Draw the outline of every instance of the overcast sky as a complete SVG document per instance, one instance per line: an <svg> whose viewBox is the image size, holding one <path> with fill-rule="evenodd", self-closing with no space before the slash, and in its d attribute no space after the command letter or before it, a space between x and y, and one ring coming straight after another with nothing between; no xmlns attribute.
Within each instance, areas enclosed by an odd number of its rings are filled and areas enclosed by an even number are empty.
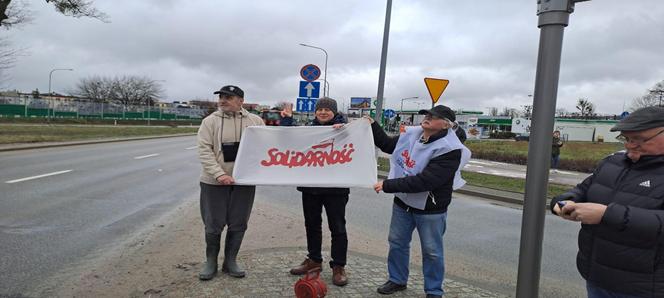
<svg viewBox="0 0 664 298"><path fill-rule="evenodd" d="M32 23L0 33L9 37L14 47L27 49L10 72L9 89L48 91L48 72L55 68L74 68L73 72L59 71L53 74L52 89L57 92L71 91L80 79L94 75L111 76L138 75L164 81L165 101L200 99L216 100L211 92L227 84L239 85L245 92L245 102L275 105L279 101L294 101L298 95L300 67L310 62L324 68L325 57L322 51L297 45L305 43L325 48L329 54L327 79L330 86L330 96L348 105L349 97L376 97L386 4L386 0L263 0L236 1L229 0L95 0L96 7L110 16L110 23L62 16L43 1L29 1L34 19ZM531 104L535 77L539 31L537 27L536 0L393 0L384 97L388 106L399 110L400 98L418 96L422 107L430 105L430 98L423 81L424 77L449 79L450 83L439 102L454 108L487 112L489 107L522 109L522 105ZM574 113L577 98L584 97L595 103L597 113L618 114L636 97L646 94L649 88L664 79L664 5L661 0L595 0L578 4L565 31L557 106ZM418 108L417 100L404 101L404 109Z"/></svg>

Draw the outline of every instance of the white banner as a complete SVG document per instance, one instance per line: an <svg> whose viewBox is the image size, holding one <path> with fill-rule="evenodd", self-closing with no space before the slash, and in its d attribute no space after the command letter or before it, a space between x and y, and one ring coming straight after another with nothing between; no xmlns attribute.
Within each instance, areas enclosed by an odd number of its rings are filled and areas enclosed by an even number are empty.
<svg viewBox="0 0 664 298"><path fill-rule="evenodd" d="M335 129L331 126L280 127L276 126L250 126L244 130L235 163L233 173L236 184L255 185L284 185L326 187L363 187L372 188L377 181L377 168L373 137L370 125L365 121L358 120L346 125L341 129Z"/></svg>

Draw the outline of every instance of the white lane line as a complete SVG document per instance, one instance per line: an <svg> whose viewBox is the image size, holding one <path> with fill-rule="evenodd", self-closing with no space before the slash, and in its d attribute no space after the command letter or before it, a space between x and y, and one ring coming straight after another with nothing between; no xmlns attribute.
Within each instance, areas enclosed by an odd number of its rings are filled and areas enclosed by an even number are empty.
<svg viewBox="0 0 664 298"><path fill-rule="evenodd" d="M494 163L486 162L477 161L473 160L470 160L469 163L477 164L486 165L494 165Z"/></svg>
<svg viewBox="0 0 664 298"><path fill-rule="evenodd" d="M26 181L30 180L37 179L50 176L62 174L67 173L73 171L72 169L68 170L67 170L49 173L40 175L23 178L8 181L4 182L9 184Z"/></svg>
<svg viewBox="0 0 664 298"><path fill-rule="evenodd" d="M161 155L159 154L151 154L147 155L134 157L134 159L138 160L141 159L157 156Z"/></svg>
<svg viewBox="0 0 664 298"><path fill-rule="evenodd" d="M197 148L199 146L194 146L190 147L184 149L186 150L192 150Z"/></svg>
<svg viewBox="0 0 664 298"><path fill-rule="evenodd" d="M570 172L557 170L557 173L562 174L570 175L574 175L577 176L581 174Z"/></svg>
<svg viewBox="0 0 664 298"><path fill-rule="evenodd" d="M466 163L465 168L484 168L484 166L479 165L475 165L467 164Z"/></svg>

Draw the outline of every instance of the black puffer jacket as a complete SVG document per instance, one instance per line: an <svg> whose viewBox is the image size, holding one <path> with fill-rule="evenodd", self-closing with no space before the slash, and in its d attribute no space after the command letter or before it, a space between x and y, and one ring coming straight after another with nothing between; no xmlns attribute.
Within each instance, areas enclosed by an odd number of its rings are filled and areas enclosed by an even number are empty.
<svg viewBox="0 0 664 298"><path fill-rule="evenodd" d="M303 192L316 195L346 195L350 193L349 188L336 188L314 187L297 187L297 190ZM343 114L337 113L333 119L329 122L325 123L321 123L316 119L313 120L311 124L313 126L328 126L330 125L347 123L347 119L345 118ZM292 117L285 117L280 120L280 126L293 126L294 122Z"/></svg>
<svg viewBox="0 0 664 298"><path fill-rule="evenodd" d="M608 206L599 224L593 225L583 224L579 233L577 263L578 270L585 279L600 287L617 292L642 297L664 297L664 156L642 156L638 162L634 163L623 153L617 153L604 159L593 174L569 192L552 199L551 209L557 201L570 199L576 202L590 202L603 204Z"/></svg>
<svg viewBox="0 0 664 298"><path fill-rule="evenodd" d="M383 191L386 193L395 193L399 192L408 193L414 193L430 191L432 195L428 196L424 210L422 210L410 207L397 197L394 197L394 203L399 206L414 213L427 214L446 212L448 207L451 202L455 173L459 167L461 159L461 150L457 149L431 159L421 173L411 176L401 178L389 179L383 181ZM372 123L372 129L375 145L386 153L392 154L394 151L398 142L399 136L391 137L387 135L377 122ZM448 131L446 130L430 137L427 143L430 143L446 136Z"/></svg>

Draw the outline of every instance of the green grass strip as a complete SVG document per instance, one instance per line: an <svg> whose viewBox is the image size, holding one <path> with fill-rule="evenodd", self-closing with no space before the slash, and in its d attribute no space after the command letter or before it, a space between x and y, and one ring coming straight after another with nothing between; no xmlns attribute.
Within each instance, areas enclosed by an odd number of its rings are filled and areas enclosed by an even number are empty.
<svg viewBox="0 0 664 298"><path fill-rule="evenodd" d="M153 136L188 133L197 133L197 127L151 127L129 126L71 126L21 125L0 125L0 144L23 143L52 142L74 141L96 139L119 138L147 136Z"/></svg>

